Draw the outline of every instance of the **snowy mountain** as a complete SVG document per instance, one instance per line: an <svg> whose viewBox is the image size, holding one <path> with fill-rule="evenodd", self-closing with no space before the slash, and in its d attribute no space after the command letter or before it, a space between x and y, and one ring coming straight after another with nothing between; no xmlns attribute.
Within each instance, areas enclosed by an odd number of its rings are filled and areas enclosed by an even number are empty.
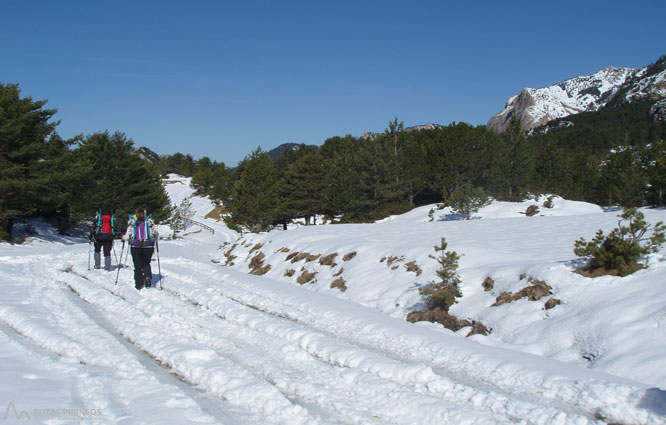
<svg viewBox="0 0 666 425"><path fill-rule="evenodd" d="M656 63L641 69L607 67L592 75L576 77L548 87L537 89L525 88L520 93L509 98L503 110L489 119L487 126L495 131L502 132L508 128L510 117L517 115L523 129L528 131L545 124L551 120L579 113L596 111L612 102L618 103L627 102L647 101L654 105L652 113L655 118L662 117L666 95L666 71L664 67L666 55Z"/></svg>
<svg viewBox="0 0 666 425"><path fill-rule="evenodd" d="M174 206L187 198L196 221L174 239L170 228L160 225L159 253L153 258L153 278L164 288L135 291L126 249L116 243L114 264L121 264L111 272L87 268L91 250L85 238L59 236L54 229L36 221L24 245L0 244L0 403L0 417L7 423L314 425L352 424L363 425L591 424L666 425L666 293L663 288L666 261L664 249L645 258L648 267L626 277L587 278L572 272L579 263L572 252L574 239L616 226L617 212L558 198L537 217L522 215L528 203L492 203L470 220L459 220L446 209L430 214L428 206L372 224L304 226L294 222L287 231L240 235L224 226L209 199L195 196L189 178L171 175L165 187ZM405 322L406 313L421 304L418 288L435 278L436 261L429 257L442 236L459 255L463 297L452 309L457 316L481 321L492 330L487 336L450 331L437 324ZM547 282L551 292L541 300L521 299L493 306L503 292L517 293L537 280ZM666 219L664 209L642 209L650 223Z"/></svg>

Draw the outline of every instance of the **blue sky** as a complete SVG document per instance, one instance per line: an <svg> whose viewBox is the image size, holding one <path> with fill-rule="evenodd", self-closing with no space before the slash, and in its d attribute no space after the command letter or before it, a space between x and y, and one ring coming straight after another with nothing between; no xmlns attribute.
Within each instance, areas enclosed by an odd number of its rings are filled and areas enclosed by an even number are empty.
<svg viewBox="0 0 666 425"><path fill-rule="evenodd" d="M266 151L286 142L321 145L328 137L384 130L395 116L407 126L431 123L465 122L480 126L503 108L507 98L526 87L540 88L580 75L591 74L607 66L644 67L666 53L665 0L528 2L468 1L251 1L63 1L3 0L0 22L0 83L19 83L23 96L48 100L48 107L57 109L58 131L64 138L106 130L123 132L139 146L146 146L160 154L189 153L196 159L204 156L233 166L260 145Z"/></svg>

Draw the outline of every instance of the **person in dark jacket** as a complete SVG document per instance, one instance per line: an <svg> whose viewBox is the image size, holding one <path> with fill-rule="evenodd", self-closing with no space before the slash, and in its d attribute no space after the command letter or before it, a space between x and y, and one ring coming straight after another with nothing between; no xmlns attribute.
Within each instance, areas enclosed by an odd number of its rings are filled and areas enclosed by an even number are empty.
<svg viewBox="0 0 666 425"><path fill-rule="evenodd" d="M146 216L145 210L137 210L134 215L130 215L127 230L122 239L128 242L129 244L134 266L134 272L135 288L139 290L145 288L150 288L152 281L152 275L151 262L156 241L159 236L152 219L150 215Z"/></svg>
<svg viewBox="0 0 666 425"><path fill-rule="evenodd" d="M101 254L102 248L104 255L104 270L111 271L111 253L113 246L113 242L116 232L114 224L114 215L109 211L99 210L96 214L89 236L89 243L94 243L94 260L95 262L94 269L101 269Z"/></svg>

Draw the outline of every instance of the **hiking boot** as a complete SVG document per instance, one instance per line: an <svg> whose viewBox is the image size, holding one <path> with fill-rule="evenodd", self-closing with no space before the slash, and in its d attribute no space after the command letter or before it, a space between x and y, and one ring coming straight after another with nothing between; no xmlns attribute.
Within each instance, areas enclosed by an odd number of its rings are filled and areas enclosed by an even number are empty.
<svg viewBox="0 0 666 425"><path fill-rule="evenodd" d="M146 277L145 280L145 286L146 288L150 288L151 286L151 279L150 277Z"/></svg>
<svg viewBox="0 0 666 425"><path fill-rule="evenodd" d="M95 264L94 267L94 269L101 269L101 265L97 264Z"/></svg>

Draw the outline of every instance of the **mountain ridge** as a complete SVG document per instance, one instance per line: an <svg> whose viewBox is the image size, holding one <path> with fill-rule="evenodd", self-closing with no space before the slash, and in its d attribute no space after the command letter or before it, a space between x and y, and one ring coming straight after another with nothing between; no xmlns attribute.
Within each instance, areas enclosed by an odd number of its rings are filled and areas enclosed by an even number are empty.
<svg viewBox="0 0 666 425"><path fill-rule="evenodd" d="M501 132L506 130L512 117L517 116L524 131L531 131L553 120L584 112L594 112L606 107L618 106L624 103L632 103L646 101L652 104L651 114L654 120L664 119L666 115L666 54L654 63L643 68L618 68L609 66L591 75L575 77L550 86L537 89L525 88L518 94L511 96L507 101L503 110L491 117L487 124L488 128Z"/></svg>

